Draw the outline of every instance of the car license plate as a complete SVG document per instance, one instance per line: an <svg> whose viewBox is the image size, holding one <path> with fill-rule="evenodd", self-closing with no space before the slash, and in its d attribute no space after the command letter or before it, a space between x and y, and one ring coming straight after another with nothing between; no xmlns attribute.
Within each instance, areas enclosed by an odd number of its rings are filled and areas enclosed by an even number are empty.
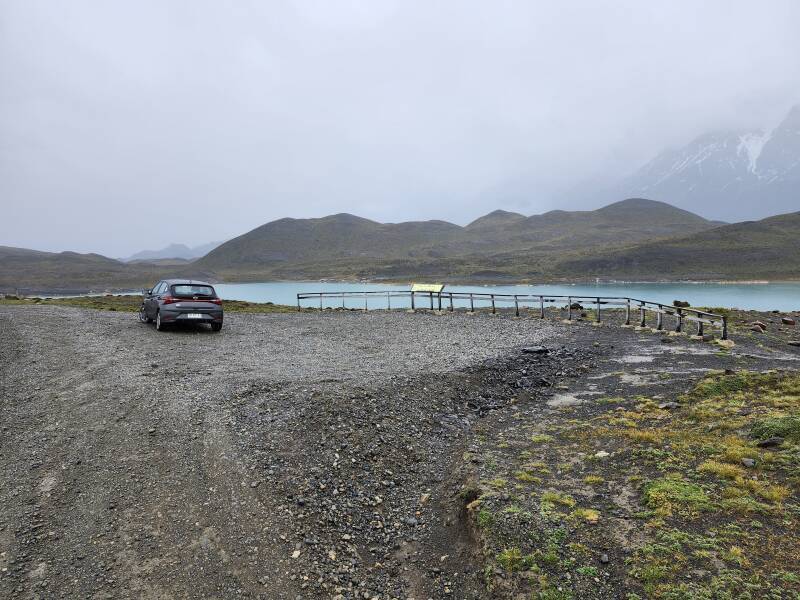
<svg viewBox="0 0 800 600"><path fill-rule="evenodd" d="M186 317L190 319L199 319L203 318L203 315L198 313L187 313Z"/></svg>

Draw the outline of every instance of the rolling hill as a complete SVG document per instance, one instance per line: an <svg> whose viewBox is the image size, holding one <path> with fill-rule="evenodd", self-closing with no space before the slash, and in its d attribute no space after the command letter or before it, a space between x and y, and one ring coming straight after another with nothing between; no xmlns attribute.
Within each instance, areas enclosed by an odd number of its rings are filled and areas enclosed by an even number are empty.
<svg viewBox="0 0 800 600"><path fill-rule="evenodd" d="M72 252L56 253L0 246L0 291L12 293L19 289L28 294L46 292L51 294L64 293L79 293L89 291L103 291L110 288L123 289L142 288L161 277L162 270L153 266L127 265L119 261L97 254L83 254Z"/></svg>
<svg viewBox="0 0 800 600"><path fill-rule="evenodd" d="M237 279L320 277L414 277L418 268L429 274L433 268L439 275L475 276L454 265L461 264L479 265L485 261L489 271L497 271L491 256L501 257L507 253L535 258L580 249L623 244L707 230L717 225L699 216L664 203L641 199L629 199L592 211L554 211L529 217L504 211L494 211L463 227L442 221L433 221L384 224L346 214L340 214L318 219L283 219L265 224L218 247L192 265L191 272Z"/></svg>
<svg viewBox="0 0 800 600"><path fill-rule="evenodd" d="M301 262L323 259L354 258L377 258L407 253L411 249L428 243L432 240L454 236L461 230L459 226L442 221L410 222L395 224L384 224L348 214L337 214L321 218L301 219L285 218L265 224L214 249L196 263L198 267L214 270L232 267L243 268L256 268L278 263Z"/></svg>
<svg viewBox="0 0 800 600"><path fill-rule="evenodd" d="M750 221L727 225L681 237L644 243L623 249L601 251L588 256L560 261L555 267L555 271L587 277L616 278L655 278L712 279L800 279L800 211L771 217L760 221Z"/></svg>

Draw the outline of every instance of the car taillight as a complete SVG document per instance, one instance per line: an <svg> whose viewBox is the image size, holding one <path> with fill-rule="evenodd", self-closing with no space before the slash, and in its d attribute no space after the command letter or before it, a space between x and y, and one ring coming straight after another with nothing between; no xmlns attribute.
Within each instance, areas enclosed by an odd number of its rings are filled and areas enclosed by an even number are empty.
<svg viewBox="0 0 800 600"><path fill-rule="evenodd" d="M168 295L163 297L162 298L162 303L165 304L170 304L180 302L180 299Z"/></svg>
<svg viewBox="0 0 800 600"><path fill-rule="evenodd" d="M211 302L217 305L222 305L222 300L218 298L213 298L215 299L210 299L210 303Z"/></svg>

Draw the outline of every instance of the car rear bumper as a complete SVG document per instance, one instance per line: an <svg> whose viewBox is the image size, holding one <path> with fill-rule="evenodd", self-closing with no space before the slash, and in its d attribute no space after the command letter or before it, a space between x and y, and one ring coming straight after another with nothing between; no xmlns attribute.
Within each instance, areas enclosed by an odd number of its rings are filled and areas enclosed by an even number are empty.
<svg viewBox="0 0 800 600"><path fill-rule="evenodd" d="M223 319L223 310L194 309L190 308L170 309L164 307L161 311L162 322L183 322L187 323L191 322L200 323L222 323ZM189 315L200 315L200 317L194 317Z"/></svg>

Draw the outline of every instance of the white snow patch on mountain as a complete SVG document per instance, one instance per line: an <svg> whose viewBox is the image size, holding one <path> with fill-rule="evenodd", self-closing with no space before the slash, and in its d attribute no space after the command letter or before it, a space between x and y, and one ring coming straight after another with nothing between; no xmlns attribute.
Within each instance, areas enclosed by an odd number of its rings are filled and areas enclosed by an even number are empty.
<svg viewBox="0 0 800 600"><path fill-rule="evenodd" d="M737 154L746 156L748 161L748 171L757 175L757 163L763 149L772 136L772 132L751 132L740 136L737 150Z"/></svg>

